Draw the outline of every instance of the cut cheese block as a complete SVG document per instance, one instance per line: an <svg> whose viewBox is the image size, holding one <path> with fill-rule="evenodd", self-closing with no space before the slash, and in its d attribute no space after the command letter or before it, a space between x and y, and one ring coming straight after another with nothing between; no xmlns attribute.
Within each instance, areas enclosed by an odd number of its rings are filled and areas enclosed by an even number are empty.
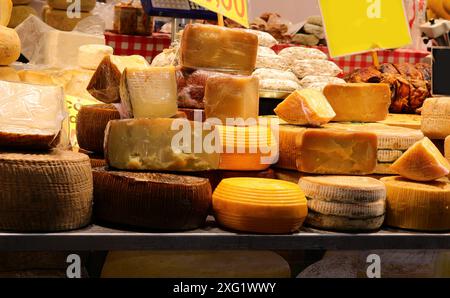
<svg viewBox="0 0 450 298"><path fill-rule="evenodd" d="M230 178L222 181L213 193L213 205L214 215L219 224L229 229L247 232L266 233L288 233L296 231L300 228L307 214L307 204L305 196L303 192L297 184L279 180L255 178Z"/></svg>
<svg viewBox="0 0 450 298"><path fill-rule="evenodd" d="M445 141L445 154L446 158L450 161L450 136L448 136Z"/></svg>
<svg viewBox="0 0 450 298"><path fill-rule="evenodd" d="M113 48L109 46L105 45L97 44L90 45L83 45L79 47L78 52L78 65L79 67L91 70L96 70L98 66L104 58L106 56L113 54Z"/></svg>
<svg viewBox="0 0 450 298"><path fill-rule="evenodd" d="M219 153L214 148L214 132L202 128L202 123L189 121L185 119L176 119L158 118L156 119L141 119L113 120L108 123L105 133L105 157L109 166L123 170L150 170L183 171L200 171L218 169L219 163Z"/></svg>
<svg viewBox="0 0 450 298"><path fill-rule="evenodd" d="M396 175L391 169L392 163L384 163L378 162L376 167L373 173L373 174L382 175Z"/></svg>
<svg viewBox="0 0 450 298"><path fill-rule="evenodd" d="M18 6L13 6L12 11L11 17L9 21L8 26L10 28L15 28L31 15L37 15L36 11L33 7L29 6L21 5L16 5Z"/></svg>
<svg viewBox="0 0 450 298"><path fill-rule="evenodd" d="M42 55L34 62L37 64L44 64L49 66L58 68L77 67L78 65L78 50L80 46L90 44L105 44L105 40L104 36L91 35L79 32L66 32L55 30L50 30L43 33L41 51L42 49Z"/></svg>
<svg viewBox="0 0 450 298"><path fill-rule="evenodd" d="M62 123L66 115L63 92L62 87L52 86L44 86L2 81L0 81L0 147L12 148L16 148L24 150L44 150L56 146L58 136L62 127Z"/></svg>
<svg viewBox="0 0 450 298"><path fill-rule="evenodd" d="M350 204L372 203L377 202L386 198L386 189L383 183L376 179L367 177L337 176L318 176L316 177L304 177L300 179L299 184L307 198L323 201L332 202L332 201Z"/></svg>
<svg viewBox="0 0 450 298"><path fill-rule="evenodd" d="M356 84L331 84L326 86L323 92L325 96L328 100L336 114L336 117L332 120L337 122L342 121L369 122L373 122L385 120L387 117L391 100L391 96L389 86L385 84L354 83Z"/></svg>
<svg viewBox="0 0 450 298"><path fill-rule="evenodd" d="M342 217L345 217L349 219L368 219L381 216L385 214L385 199L379 200L375 202L357 204L359 203L351 203L351 204L339 202L317 200L315 199L308 199L308 208L314 212L326 215L330 215Z"/></svg>
<svg viewBox="0 0 450 298"><path fill-rule="evenodd" d="M181 65L186 68L201 69L205 69L249 75L254 71L258 49L258 37L254 34L239 30L230 29L212 25L190 24L185 27L182 37L181 44Z"/></svg>
<svg viewBox="0 0 450 298"><path fill-rule="evenodd" d="M79 4L80 11L84 12L88 12L94 9L94 8L96 4L96 0L78 0L74 7L75 0L47 0L48 5L52 8L60 10L67 10L68 7L78 8L78 2Z"/></svg>
<svg viewBox="0 0 450 298"><path fill-rule="evenodd" d="M338 174L363 175L372 173L375 168L377 161L377 138L376 134L368 132L349 131L329 129L307 129L299 139L297 163L297 169L303 172L319 174Z"/></svg>
<svg viewBox="0 0 450 298"><path fill-rule="evenodd" d="M197 228L204 224L211 204L211 186L208 179L195 177L156 173L144 173L109 171L104 168L94 168L93 172L94 186L94 213L97 219L112 223L146 228L166 230L185 230Z"/></svg>
<svg viewBox="0 0 450 298"><path fill-rule="evenodd" d="M145 58L139 55L127 56L121 56L111 55L104 58L99 65L90 82L87 89L92 96L105 103L116 103L120 102L120 93L119 89L121 76L125 68L145 68L149 67L149 64Z"/></svg>
<svg viewBox="0 0 450 298"><path fill-rule="evenodd" d="M140 252L134 251L113 251L108 253L101 274L102 278L290 278L290 268L288 263L280 256L274 252L264 251L216 251L145 251Z"/></svg>
<svg viewBox="0 0 450 298"><path fill-rule="evenodd" d="M0 2L0 26L7 26L10 20L12 12L13 4L11 1L12 0L5 0Z"/></svg>
<svg viewBox="0 0 450 298"><path fill-rule="evenodd" d="M245 121L250 120L256 120L259 112L259 80L257 77L249 76L216 76L208 79L206 83L205 94L204 98L205 102L205 115L208 122L208 118L216 118L220 120L223 125L233 125L233 121L238 118ZM232 122L231 123L227 122L227 119Z"/></svg>
<svg viewBox="0 0 450 298"><path fill-rule="evenodd" d="M423 105L422 112L422 123L421 128L424 134L431 139L445 139L450 133L450 97L444 97L440 98L430 98L425 101Z"/></svg>
<svg viewBox="0 0 450 298"><path fill-rule="evenodd" d="M135 69L127 67L122 74L120 85L120 95L122 104L125 108L130 118L169 118L175 115L178 109L177 104L177 85L175 67L170 66L168 67L154 67L143 69Z"/></svg>
<svg viewBox="0 0 450 298"><path fill-rule="evenodd" d="M11 29L0 25L0 37L1 35L0 44L0 65L8 65L14 62L19 58L21 50L21 43L19 37L14 29Z"/></svg>
<svg viewBox="0 0 450 298"><path fill-rule="evenodd" d="M441 178L450 174L450 163L441 153L436 147L428 138L424 138L423 140L418 142L409 149L391 166L391 170L405 178L418 181L430 181Z"/></svg>
<svg viewBox="0 0 450 298"><path fill-rule="evenodd" d="M328 122L336 116L336 115L331 106L321 92L313 89L303 89L295 91L276 107L274 111L280 118L291 124L300 125L308 124L314 126L319 126Z"/></svg>
<svg viewBox="0 0 450 298"><path fill-rule="evenodd" d="M6 66L0 66L0 80L7 81L15 82L19 82L21 81L17 71L13 68Z"/></svg>
<svg viewBox="0 0 450 298"><path fill-rule="evenodd" d="M16 231L54 231L75 229L87 225L91 218L93 198L93 186L91 168L88 156L83 154L67 151L60 151L56 150L49 153L37 154L0 153L0 184L2 191L0 195L0 229Z"/></svg>
<svg viewBox="0 0 450 298"><path fill-rule="evenodd" d="M19 75L21 81L25 83L43 85L63 85L58 83L60 83L60 82L57 77L58 72L55 70L43 69L45 70L29 70L26 69L18 71L18 77Z"/></svg>
<svg viewBox="0 0 450 298"><path fill-rule="evenodd" d="M48 25L58 30L65 31L72 31L75 27L82 19L83 19L93 15L89 12L80 12L80 15L78 16L72 11L73 18L69 18L67 10L63 10L53 9L49 6L45 6L42 13L42 20Z"/></svg>
<svg viewBox="0 0 450 298"><path fill-rule="evenodd" d="M415 230L428 231L439 231L450 230L450 182L446 177L432 182L422 183L411 181L401 177L387 177L380 180L385 183L387 189L386 224L393 227Z"/></svg>
<svg viewBox="0 0 450 298"><path fill-rule="evenodd" d="M309 211L308 215L305 221L307 225L321 229L329 230L342 231L369 231L378 230L382 226L386 216L382 215L377 217L363 219L342 217L343 216L326 215L318 213L311 211Z"/></svg>
<svg viewBox="0 0 450 298"><path fill-rule="evenodd" d="M297 159L298 151L297 144L299 144L303 133L305 132L306 128L292 125L286 125L282 124L284 125L279 125L279 159L275 167L283 169L292 170L297 170Z"/></svg>
<svg viewBox="0 0 450 298"><path fill-rule="evenodd" d="M215 127L217 128L222 146L220 157L219 169L223 170L246 171L261 171L268 168L277 161L278 151L278 145L270 127L261 125L245 127L223 126L219 125Z"/></svg>
<svg viewBox="0 0 450 298"><path fill-rule="evenodd" d="M103 153L103 148L105 128L110 120L115 120L120 119L120 115L116 108L112 105L99 105L82 106L79 111L77 117L77 122L76 126L77 138L80 148L97 153Z"/></svg>
<svg viewBox="0 0 450 298"><path fill-rule="evenodd" d="M399 114L388 114L387 120L379 121L379 123L391 126L402 127L420 130L421 128L421 123L422 119L421 115Z"/></svg>

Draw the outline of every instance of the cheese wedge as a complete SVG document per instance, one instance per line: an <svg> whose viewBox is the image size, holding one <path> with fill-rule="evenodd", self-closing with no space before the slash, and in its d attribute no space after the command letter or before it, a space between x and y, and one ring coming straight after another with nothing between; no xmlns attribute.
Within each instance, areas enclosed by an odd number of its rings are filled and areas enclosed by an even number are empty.
<svg viewBox="0 0 450 298"><path fill-rule="evenodd" d="M21 81L17 71L13 68L6 66L0 66L0 80L7 81L15 82L19 82Z"/></svg>
<svg viewBox="0 0 450 298"><path fill-rule="evenodd" d="M423 105L422 112L422 123L421 128L424 134L431 139L445 139L450 133L450 97L444 97L440 98L430 98L426 100Z"/></svg>
<svg viewBox="0 0 450 298"><path fill-rule="evenodd" d="M122 170L144 170L167 171L201 171L218 169L219 163L219 152L215 150L214 131L202 129L202 122L191 122L185 119L155 118L157 119L139 119L113 120L108 123L105 133L105 158L110 167Z"/></svg>
<svg viewBox="0 0 450 298"><path fill-rule="evenodd" d="M385 120L387 118L389 109L391 102L391 96L389 86L385 84L353 83L355 84L330 84L326 86L323 92L336 114L336 117L332 120L338 122L342 121L367 122L373 122Z"/></svg>
<svg viewBox="0 0 450 298"><path fill-rule="evenodd" d="M213 193L213 209L215 218L220 225L230 229L247 232L266 233L274 233L279 234L286 233L290 233L298 230L302 224L307 214L307 210L306 199L303 192L297 184L279 180L255 178L231 178L222 180L222 181Z"/></svg>
<svg viewBox="0 0 450 298"><path fill-rule="evenodd" d="M208 79L206 83L205 94L204 98L205 104L205 113L206 119L213 118L219 119L223 125L232 125L237 118L246 121L251 120L256 121L259 114L259 78L251 76L216 76Z"/></svg>
<svg viewBox="0 0 450 298"><path fill-rule="evenodd" d="M143 69L126 68L122 74L120 86L120 95L122 104L125 108L130 118L169 118L173 116L177 113L177 84L175 67L154 67Z"/></svg>
<svg viewBox="0 0 450 298"><path fill-rule="evenodd" d="M414 182L401 177L387 177L380 180L385 183L387 190L387 203L386 224L393 227L415 230L426 231L441 231L450 230L450 182L446 177L432 182Z"/></svg>
<svg viewBox="0 0 450 298"><path fill-rule="evenodd" d="M111 55L104 58L99 65L88 85L87 89L92 96L105 103L116 103L120 102L120 79L125 68L137 68L137 69L149 67L149 64L145 58L139 55L127 56L119 56Z"/></svg>
<svg viewBox="0 0 450 298"><path fill-rule="evenodd" d="M98 66L104 58L106 56L113 54L113 48L109 46L105 45L97 44L91 44L89 45L83 45L79 47L78 52L78 66L90 70L96 70Z"/></svg>
<svg viewBox="0 0 450 298"><path fill-rule="evenodd" d="M180 58L182 66L186 68L201 69L206 69L239 74L250 75L253 71L255 67L258 48L258 37L254 34L240 30L230 29L213 25L189 24L184 29L181 41Z"/></svg>
<svg viewBox="0 0 450 298"><path fill-rule="evenodd" d="M300 144L300 139L307 128L291 125L279 125L279 159L275 166L278 168L297 171L297 157L299 153L298 149L297 144Z"/></svg>
<svg viewBox="0 0 450 298"><path fill-rule="evenodd" d="M93 172L94 186L94 214L99 220L111 223L154 229L167 230L186 230L198 228L205 223L211 203L211 186L208 179L195 177L158 173L145 173L110 171L104 168L94 168Z"/></svg>
<svg viewBox="0 0 450 298"><path fill-rule="evenodd" d="M12 12L13 4L11 1L12 0L5 0L0 2L0 26L7 26L10 20Z"/></svg>
<svg viewBox="0 0 450 298"><path fill-rule="evenodd" d="M1 35L0 44L0 65L8 65L14 62L19 58L21 50L21 43L19 37L14 29L11 29L0 25L0 37Z"/></svg>
<svg viewBox="0 0 450 298"><path fill-rule="evenodd" d="M303 89L295 91L276 107L274 111L279 117L289 123L289 124L302 125L308 124L314 126L319 126L328 122L336 116L331 106L321 92L313 89Z"/></svg>
<svg viewBox="0 0 450 298"><path fill-rule="evenodd" d="M406 178L417 181L430 181L441 178L450 174L450 163L441 153L436 147L428 138L424 138L423 140L418 142L409 149L390 167L392 171Z"/></svg>
<svg viewBox="0 0 450 298"><path fill-rule="evenodd" d="M318 174L337 174L364 175L372 173L376 167L377 159L377 138L376 134L368 132L349 131L330 129L307 129L299 140L297 162L297 169L303 172Z"/></svg>

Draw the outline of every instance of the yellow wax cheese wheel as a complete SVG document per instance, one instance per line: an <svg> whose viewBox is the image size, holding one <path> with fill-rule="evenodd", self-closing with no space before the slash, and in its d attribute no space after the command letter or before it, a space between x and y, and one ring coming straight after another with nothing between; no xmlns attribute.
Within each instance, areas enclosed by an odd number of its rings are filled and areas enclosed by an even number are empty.
<svg viewBox="0 0 450 298"><path fill-rule="evenodd" d="M307 214L307 203L303 192L297 184L279 180L255 178L231 178L222 180L222 181L213 193L213 205L214 215L217 221L223 226L230 229L249 232L266 233L289 233L298 230L302 224Z"/></svg>

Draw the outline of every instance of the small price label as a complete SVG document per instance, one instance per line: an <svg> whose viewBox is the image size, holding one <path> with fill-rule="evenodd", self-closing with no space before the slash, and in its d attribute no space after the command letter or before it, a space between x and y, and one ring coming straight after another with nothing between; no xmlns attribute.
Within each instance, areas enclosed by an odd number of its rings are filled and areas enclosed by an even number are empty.
<svg viewBox="0 0 450 298"><path fill-rule="evenodd" d="M408 24L403 4L403 0L319 0L325 27L329 50L332 57L338 57L358 53L382 49L389 49L402 47L412 43Z"/></svg>
<svg viewBox="0 0 450 298"><path fill-rule="evenodd" d="M189 0L201 6L217 13L225 16L244 26L248 28L249 27L248 14L248 0Z"/></svg>

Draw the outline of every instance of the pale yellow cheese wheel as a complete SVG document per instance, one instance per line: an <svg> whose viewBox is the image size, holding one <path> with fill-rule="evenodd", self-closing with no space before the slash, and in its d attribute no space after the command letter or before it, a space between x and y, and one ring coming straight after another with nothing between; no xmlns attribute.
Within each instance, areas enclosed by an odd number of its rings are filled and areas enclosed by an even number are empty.
<svg viewBox="0 0 450 298"><path fill-rule="evenodd" d="M0 25L0 65L8 65L16 61L20 57L21 46L19 37L15 30Z"/></svg>
<svg viewBox="0 0 450 298"><path fill-rule="evenodd" d="M113 251L109 252L103 267L101 277L106 278L217 278L288 278L291 276L289 265L283 258L274 252L266 251Z"/></svg>
<svg viewBox="0 0 450 298"><path fill-rule="evenodd" d="M30 6L23 5L19 5L17 6L13 6L11 18L7 27L14 28L24 21L30 15L37 15L37 13L35 9Z"/></svg>

